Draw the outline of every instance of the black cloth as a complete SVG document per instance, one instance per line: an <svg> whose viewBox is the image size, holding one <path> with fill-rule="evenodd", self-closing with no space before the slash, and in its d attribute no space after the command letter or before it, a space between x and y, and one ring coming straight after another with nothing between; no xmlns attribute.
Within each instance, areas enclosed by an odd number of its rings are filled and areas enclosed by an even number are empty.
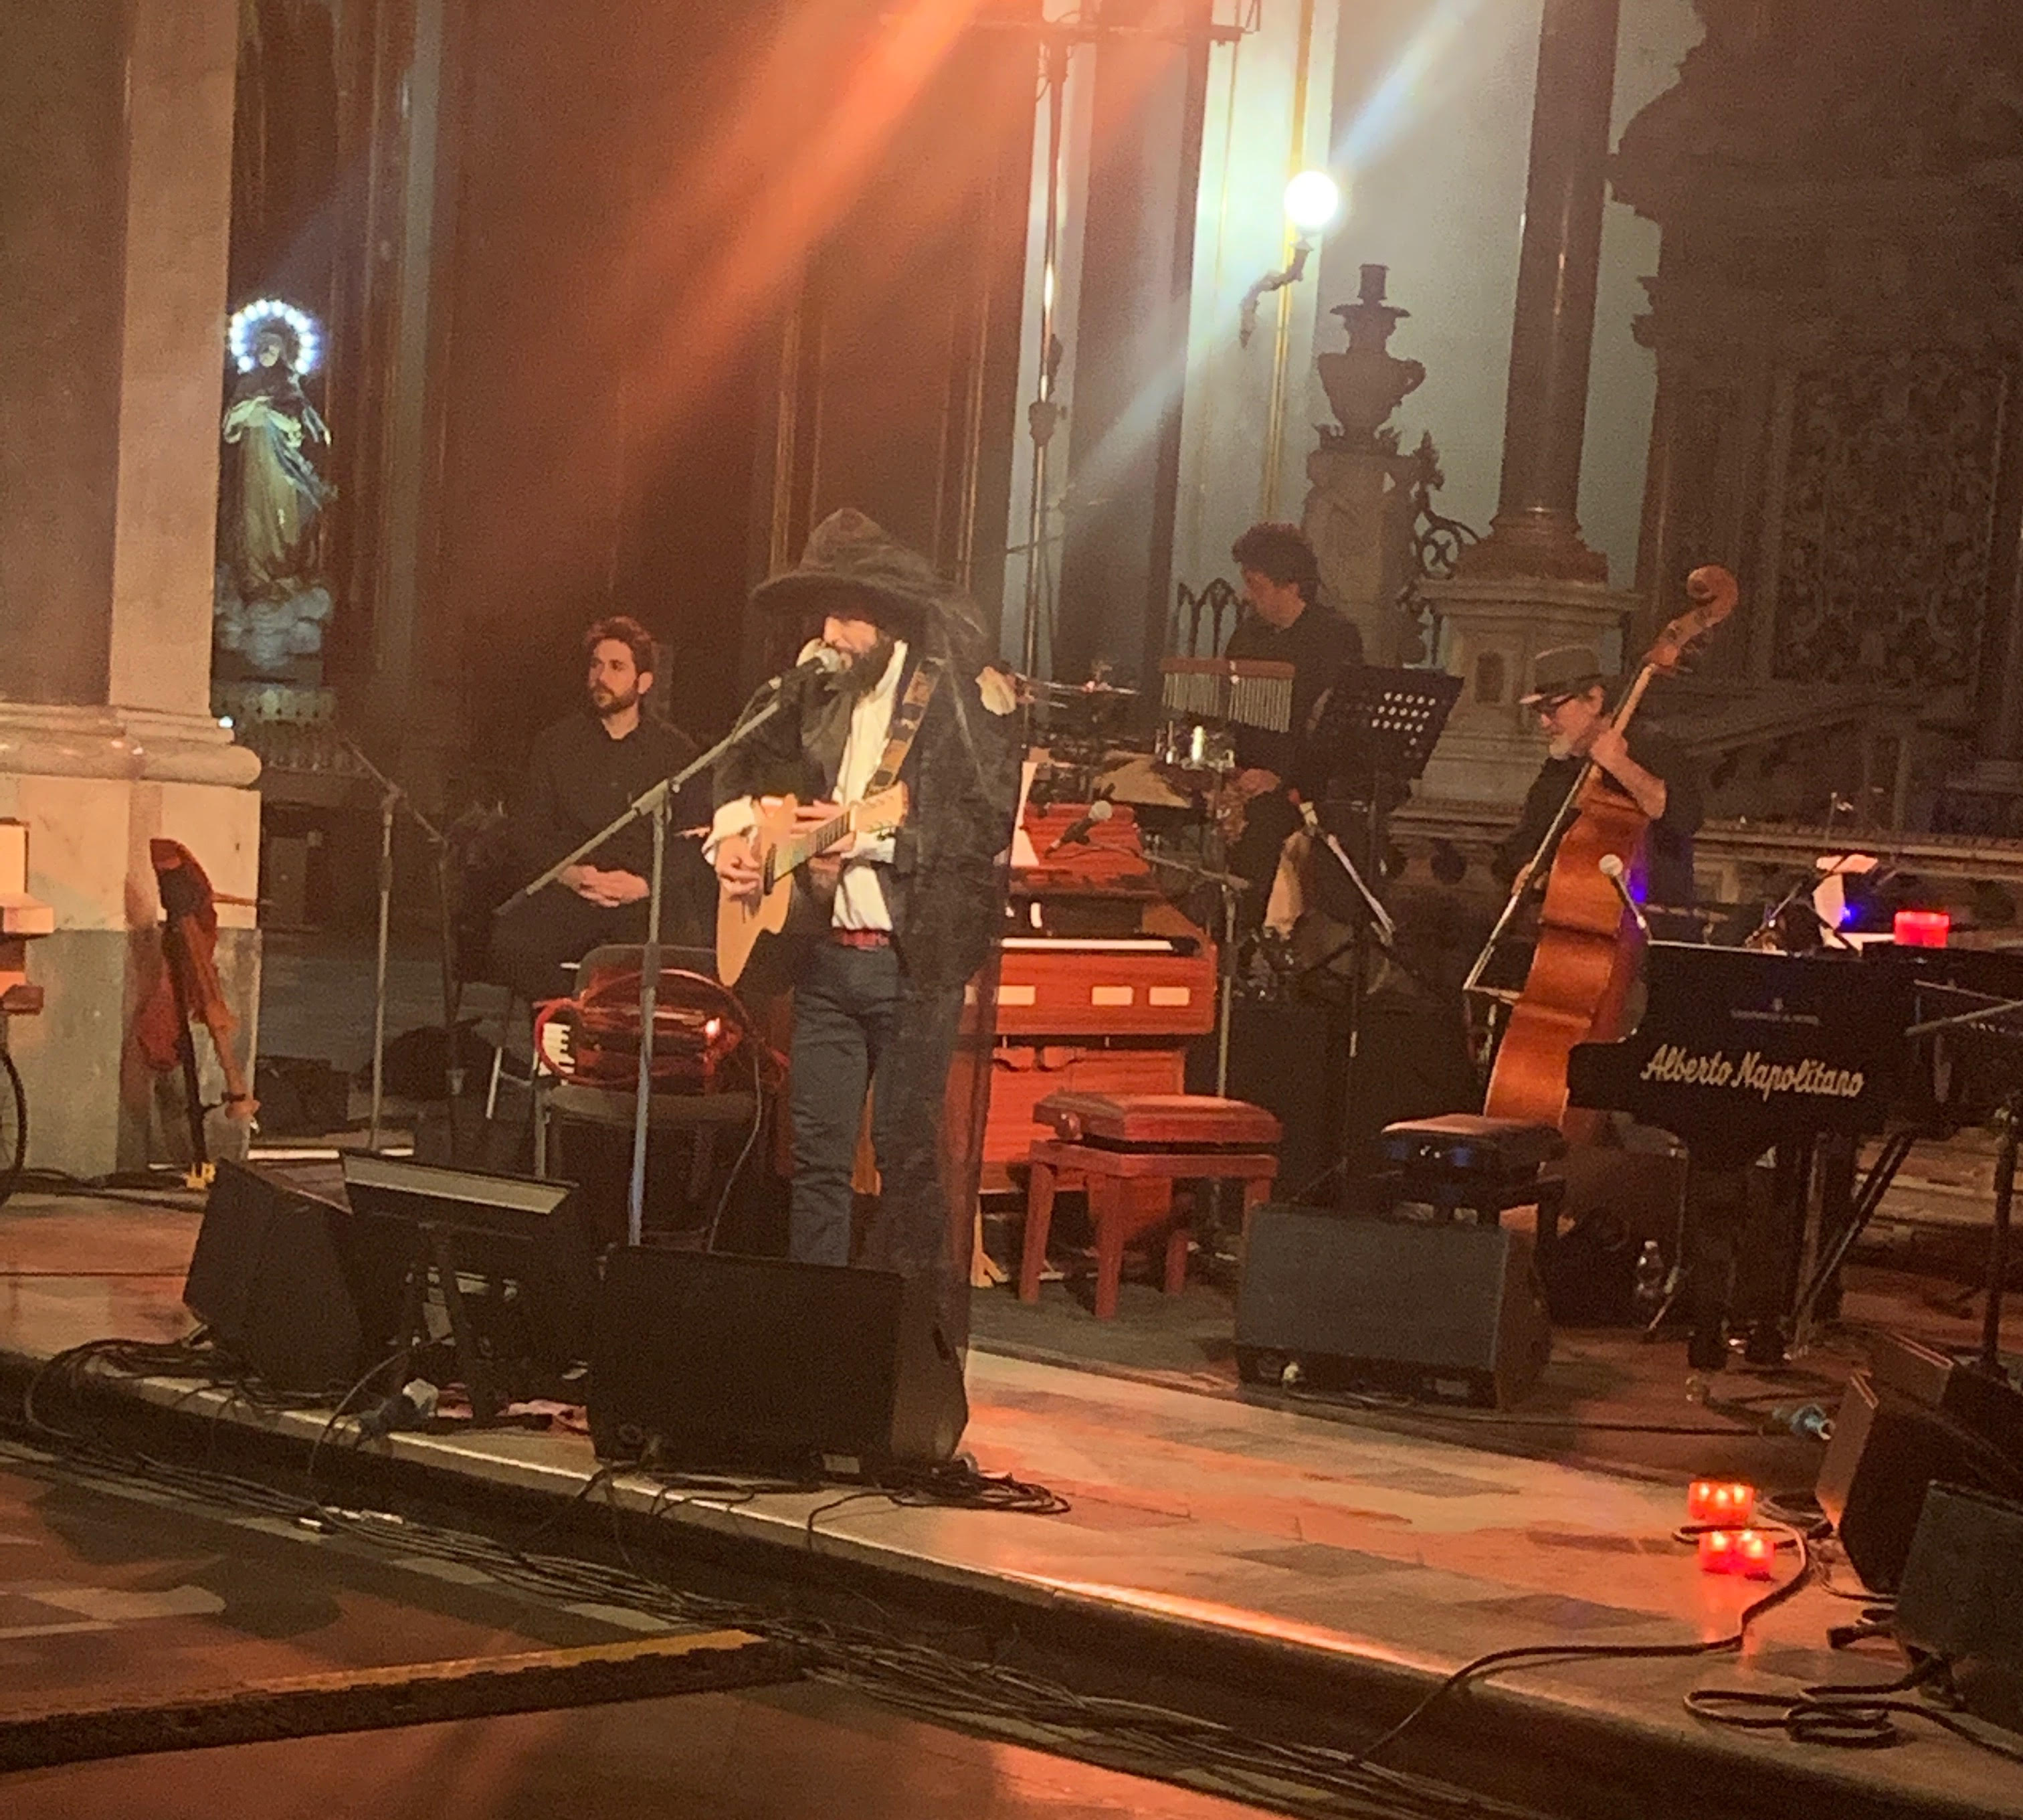
<svg viewBox="0 0 2023 1820"><path fill-rule="evenodd" d="M632 733L616 740L607 734L599 718L587 709L548 727L536 738L513 811L514 852L531 877L615 818L635 797L693 759L698 749L687 734L671 725L642 716ZM642 818L615 835L585 861L594 866L649 876L652 850L651 820ZM671 829L708 822L708 784L699 778L684 790L674 807Z"/></svg>
<svg viewBox="0 0 2023 1820"><path fill-rule="evenodd" d="M498 917L492 934L488 973L531 1004L565 996L574 991L573 965L598 947L642 943L647 933L649 905L646 901L617 906L602 906L555 883ZM693 892L665 893L662 922L662 939L679 945L704 945Z"/></svg>
<svg viewBox="0 0 2023 1820"><path fill-rule="evenodd" d="M1666 812L1647 829L1642 893L1648 904L1688 909L1695 903L1693 837L1703 818L1702 785L1697 766L1682 745L1656 727L1634 722L1625 739L1631 760L1666 783ZM1524 800L1517 826L1496 850L1498 874L1508 881L1532 857L1580 774L1585 760L1572 756L1546 760ZM1602 785L1618 795L1627 796L1615 780L1603 773Z"/></svg>
<svg viewBox="0 0 2023 1820"><path fill-rule="evenodd" d="M1346 668L1360 666L1363 661L1359 631L1355 624L1322 605L1309 604L1289 628L1275 628L1253 611L1246 613L1231 635L1224 654L1230 659L1291 663L1294 667L1290 732L1283 734L1244 728L1237 737L1237 756L1242 766L1271 771L1304 796L1317 800L1328 780L1329 755L1316 750L1305 737L1318 701Z"/></svg>
<svg viewBox="0 0 2023 1820"><path fill-rule="evenodd" d="M681 730L643 716L631 734L613 740L595 715L586 710L547 728L534 743L510 823L518 885L537 874L616 818L638 796L691 760L698 749ZM532 1001L559 997L571 989L565 967L600 945L642 942L647 930L647 904L601 906L554 883L499 917L493 931L489 972ZM708 821L708 781L698 778L679 793L671 813L664 878L663 939L694 943L713 917L715 881L696 840L678 838L678 830ZM652 818L641 818L595 849L583 863L651 879Z"/></svg>

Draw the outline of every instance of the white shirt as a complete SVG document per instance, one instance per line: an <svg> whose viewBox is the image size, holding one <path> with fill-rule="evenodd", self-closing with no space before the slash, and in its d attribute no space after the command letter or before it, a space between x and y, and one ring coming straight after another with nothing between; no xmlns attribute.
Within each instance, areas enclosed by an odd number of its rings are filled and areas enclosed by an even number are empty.
<svg viewBox="0 0 2023 1820"><path fill-rule="evenodd" d="M854 701L834 793L835 800L845 806L862 800L884 753L908 650L905 640L895 640L891 659L878 683ZM890 931L892 921L876 868L892 858L894 842L888 834L874 840L860 837L843 865L832 907L832 924L839 928ZM712 862L719 844L737 834L748 833L755 824L755 800L748 796L728 801L715 811L704 855ZM804 658L814 647L812 641L802 654Z"/></svg>

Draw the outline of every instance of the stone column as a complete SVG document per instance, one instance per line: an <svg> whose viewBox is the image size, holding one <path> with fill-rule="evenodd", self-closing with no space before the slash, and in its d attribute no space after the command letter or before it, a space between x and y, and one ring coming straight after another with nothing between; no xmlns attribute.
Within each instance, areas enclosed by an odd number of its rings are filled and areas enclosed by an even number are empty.
<svg viewBox="0 0 2023 1820"><path fill-rule="evenodd" d="M1469 552L1465 570L1470 574L1520 574L1605 582L1607 560L1582 542L1577 512L1598 273L1619 0L1545 0L1506 405L1499 507L1489 536Z"/></svg>
<svg viewBox="0 0 2023 1820"><path fill-rule="evenodd" d="M1098 12L1093 71L1093 159L1088 175L1072 394L1068 401L1068 490L1053 676L1081 681L1099 660L1115 663L1121 679L1155 687L1172 602L1172 558L1181 450L1182 400L1192 284L1193 238L1205 101L1210 9L1200 0L1107 0Z"/></svg>
<svg viewBox="0 0 2023 1820"><path fill-rule="evenodd" d="M1543 754L1531 716L1517 706L1538 651L1571 643L1596 646L1607 664L1619 658L1622 628L1635 605L1633 597L1608 590L1606 557L1585 545L1576 519L1594 320L1619 0L1545 0L1508 388L1499 505L1488 536L1463 551L1456 577L1424 590L1440 625L1440 661L1465 678L1463 693L1425 778L1426 794L1454 800L1513 802L1520 800Z"/></svg>
<svg viewBox="0 0 2023 1820"><path fill-rule="evenodd" d="M9 1038L28 1086L31 1164L90 1176L143 1163L164 1137L155 1087L132 1051L131 1024L158 965L157 901L147 844L157 835L181 841L206 869L221 901L219 965L249 1052L257 987L258 761L211 718L207 700L237 10L234 0L77 0L66 6L11 8L0 28L0 419L8 425L0 475L0 813L28 822L31 892L55 908L56 930L30 956L30 975L47 993L44 1015L15 1023Z"/></svg>

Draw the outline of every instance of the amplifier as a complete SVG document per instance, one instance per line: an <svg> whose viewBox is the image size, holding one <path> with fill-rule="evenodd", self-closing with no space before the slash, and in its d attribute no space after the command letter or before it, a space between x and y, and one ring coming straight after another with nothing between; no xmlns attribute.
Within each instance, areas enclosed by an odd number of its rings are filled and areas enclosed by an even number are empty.
<svg viewBox="0 0 2023 1820"><path fill-rule="evenodd" d="M1877 1343L1871 1368L1853 1373L1838 1410L1815 1492L1820 1506L1834 1523L1849 1560L1867 1586L1879 1592L1894 1591L1902 1576L1929 1488L1937 1481L2023 1494L2023 1397L2007 1385L1929 1349L1892 1336Z"/></svg>
<svg viewBox="0 0 2023 1820"><path fill-rule="evenodd" d="M935 1320L931 1287L887 1273L724 1254L620 1247L609 1253L595 1312L587 1415L595 1452L605 1461L643 1459L671 1468L818 1471L825 1477L881 1478L898 1468L942 1463L952 1457L968 1418L960 1362Z"/></svg>
<svg viewBox="0 0 2023 1820"><path fill-rule="evenodd" d="M1315 1390L1356 1391L1487 1407L1509 1408L1530 1390L1549 1357L1552 1336L1527 1235L1498 1227L1339 1214L1280 1205L1258 1208L1251 1221L1236 1312L1238 1371L1246 1381L1268 1385L1295 1380Z"/></svg>
<svg viewBox="0 0 2023 1820"><path fill-rule="evenodd" d="M1925 1497L1898 1590L1893 1626L1897 1641L1913 1653L1939 1657L1947 1663L1952 1686L1970 1713L2013 1731L2023 1731L2023 1505L1960 1487L1935 1483Z"/></svg>

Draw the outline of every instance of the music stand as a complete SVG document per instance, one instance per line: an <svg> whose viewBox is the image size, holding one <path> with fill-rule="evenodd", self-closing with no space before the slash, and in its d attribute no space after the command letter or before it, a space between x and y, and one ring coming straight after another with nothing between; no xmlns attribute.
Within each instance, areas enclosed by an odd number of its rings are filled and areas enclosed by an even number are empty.
<svg viewBox="0 0 2023 1820"><path fill-rule="evenodd" d="M1367 793L1366 865L1381 879L1384 823L1391 789L1421 777L1462 687L1461 678L1437 670L1359 666L1344 671L1327 694L1308 742L1327 759L1329 775L1351 775ZM1380 901L1338 840L1322 829L1318 837L1346 873L1361 901L1361 911L1353 924L1348 1013L1348 1046L1337 1165L1346 1195L1351 1158L1350 1120L1354 1115L1369 932L1377 926L1388 948L1391 932Z"/></svg>

